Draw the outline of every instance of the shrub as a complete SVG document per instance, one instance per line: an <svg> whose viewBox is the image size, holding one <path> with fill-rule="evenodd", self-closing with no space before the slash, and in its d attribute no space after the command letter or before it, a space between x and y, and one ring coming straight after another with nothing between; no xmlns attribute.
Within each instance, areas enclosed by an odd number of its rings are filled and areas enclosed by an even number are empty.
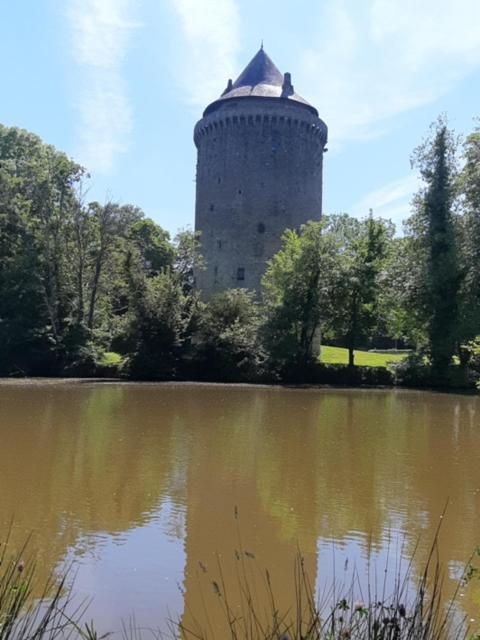
<svg viewBox="0 0 480 640"><path fill-rule="evenodd" d="M462 390L474 389L479 375L471 368L453 364L440 373L434 371L425 356L421 353L415 352L400 362L391 365L396 385L407 387L420 388L431 388L451 390Z"/></svg>
<svg viewBox="0 0 480 640"><path fill-rule="evenodd" d="M253 382L263 377L265 356L258 337L259 321L258 305L255 301L254 293L240 289L231 289L215 296L204 308L199 321L199 326L195 338L196 346L194 354L195 361L194 366L196 377L203 379L236 382L244 381Z"/></svg>
<svg viewBox="0 0 480 640"><path fill-rule="evenodd" d="M395 384L407 387L415 387L424 388L431 385L432 375L431 368L423 353L414 352L398 363L391 366L395 380Z"/></svg>
<svg viewBox="0 0 480 640"><path fill-rule="evenodd" d="M394 378L392 372L388 369L384 367L373 367L367 366L351 367L341 364L325 364L313 362L302 367L297 367L285 368L281 375L282 381L291 383L310 384L321 384L347 386L392 386L394 383Z"/></svg>
<svg viewBox="0 0 480 640"><path fill-rule="evenodd" d="M122 375L125 359L118 353L109 351L111 352L103 352L100 356L96 364L96 375L103 377L119 377Z"/></svg>
<svg viewBox="0 0 480 640"><path fill-rule="evenodd" d="M192 311L192 301L183 293L181 283L176 275L171 271L166 271L152 278L140 280L132 302L134 311L130 317L129 340L134 347L125 366L129 376L135 379L171 379L176 377L185 341L188 335Z"/></svg>

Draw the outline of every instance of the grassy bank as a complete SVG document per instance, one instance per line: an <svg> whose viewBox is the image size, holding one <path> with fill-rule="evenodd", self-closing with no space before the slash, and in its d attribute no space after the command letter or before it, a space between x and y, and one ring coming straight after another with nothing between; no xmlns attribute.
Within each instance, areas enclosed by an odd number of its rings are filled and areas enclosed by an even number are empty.
<svg viewBox="0 0 480 640"><path fill-rule="evenodd" d="M386 367L389 363L400 362L406 357L406 353L394 353L396 352L383 353L355 350L355 365L359 366ZM322 345L321 350L320 361L324 364L348 364L348 349L339 347Z"/></svg>

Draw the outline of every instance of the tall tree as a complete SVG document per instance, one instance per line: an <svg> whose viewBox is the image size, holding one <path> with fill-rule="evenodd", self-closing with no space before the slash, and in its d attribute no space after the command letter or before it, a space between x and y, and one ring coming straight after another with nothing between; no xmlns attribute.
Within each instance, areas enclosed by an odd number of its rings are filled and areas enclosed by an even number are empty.
<svg viewBox="0 0 480 640"><path fill-rule="evenodd" d="M421 300L421 283L424 271L422 262L418 257L412 237L407 236L392 238L381 278L381 285L379 305L379 312L385 333L394 340L413 346L417 350L423 350L428 342L424 315L422 311L423 307Z"/></svg>
<svg viewBox="0 0 480 640"><path fill-rule="evenodd" d="M422 291L421 303L427 329L428 345L432 368L435 375L442 377L451 362L457 346L459 294L461 275L458 258L453 207L455 193L454 189L457 170L456 153L456 142L444 118L440 118L432 127L432 135L415 150L412 160L413 165L418 168L425 186L418 193L415 200L415 212L409 222L409 230L415 246L417 259L423 261L422 282L418 284Z"/></svg>
<svg viewBox="0 0 480 640"><path fill-rule="evenodd" d="M254 293L243 289L231 289L218 294L205 305L200 316L196 340L195 358L203 376L208 377L214 376L218 379L233 381L253 381L260 375L265 357L259 337L260 315L259 305L255 298Z"/></svg>
<svg viewBox="0 0 480 640"><path fill-rule="evenodd" d="M133 225L129 242L127 248L125 268L129 294L128 326L130 359L129 369L131 374L138 378L168 378L177 375L186 343L190 339L193 328L192 319L196 311L196 295L186 286L185 279L189 276L185 273L188 252L181 241L174 246L170 243L168 234L149 220Z"/></svg>
<svg viewBox="0 0 480 640"><path fill-rule="evenodd" d="M381 287L380 277L383 270L390 240L394 232L392 225L382 220L375 220L371 214L366 220L359 221L345 215L330 217L326 231L337 239L339 249L335 266L335 284L332 291L333 297L332 312L328 326L328 332L332 337L339 338L346 344L349 354L349 366L354 366L354 353L360 342L371 336L379 317L379 306Z"/></svg>
<svg viewBox="0 0 480 640"><path fill-rule="evenodd" d="M462 339L471 340L480 334L480 125L475 130L466 139L464 145L464 164L459 179L460 192L464 211L464 215L461 220L462 258L462 266L465 277L462 284L461 311Z"/></svg>
<svg viewBox="0 0 480 640"><path fill-rule="evenodd" d="M281 250L270 260L263 281L265 316L264 332L266 347L272 359L282 366L287 364L302 365L307 363L318 355L316 347L319 343L322 314L328 314L330 309L329 298L331 293L330 278L335 269L335 260L337 248L333 237L323 233L323 223L312 222L302 226L299 233L289 230L284 233Z"/></svg>
<svg viewBox="0 0 480 640"><path fill-rule="evenodd" d="M75 186L82 178L85 170L52 147L42 143L38 137L22 130L0 126L0 217L1 255L0 295L3 301L9 301L0 311L0 325L7 326L12 318L26 332L19 335L15 329L9 335L9 354L4 354L13 367L19 361L26 345L30 344L33 349L42 349L47 360L47 352L62 360L66 336L69 331L72 308L72 288L70 258L72 237L70 224L75 203Z"/></svg>

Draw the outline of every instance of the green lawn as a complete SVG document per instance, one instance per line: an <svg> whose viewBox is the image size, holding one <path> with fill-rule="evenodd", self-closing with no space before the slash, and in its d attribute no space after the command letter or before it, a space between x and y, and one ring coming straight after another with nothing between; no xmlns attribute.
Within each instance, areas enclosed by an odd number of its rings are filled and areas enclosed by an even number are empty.
<svg viewBox="0 0 480 640"><path fill-rule="evenodd" d="M355 364L362 366L381 366L385 367L388 363L401 361L405 356L405 354L389 353L374 353L363 351L355 351ZM329 364L348 364L348 350L344 348L322 345L320 359L322 363Z"/></svg>

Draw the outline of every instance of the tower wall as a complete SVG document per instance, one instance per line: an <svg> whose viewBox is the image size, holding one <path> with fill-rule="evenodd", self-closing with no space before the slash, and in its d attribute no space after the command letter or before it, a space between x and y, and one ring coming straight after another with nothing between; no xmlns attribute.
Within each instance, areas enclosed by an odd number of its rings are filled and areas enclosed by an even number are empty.
<svg viewBox="0 0 480 640"><path fill-rule="evenodd" d="M207 263L206 270L196 273L197 286L205 298L229 288L243 287L259 291L267 260L281 247L281 236L286 228L297 229L309 220L319 220L322 212L322 176L323 154L327 136L327 126L308 108L285 100L275 99L248 98L226 101L199 121L195 127L194 138L198 151L196 186L196 230L201 231L202 252Z"/></svg>

